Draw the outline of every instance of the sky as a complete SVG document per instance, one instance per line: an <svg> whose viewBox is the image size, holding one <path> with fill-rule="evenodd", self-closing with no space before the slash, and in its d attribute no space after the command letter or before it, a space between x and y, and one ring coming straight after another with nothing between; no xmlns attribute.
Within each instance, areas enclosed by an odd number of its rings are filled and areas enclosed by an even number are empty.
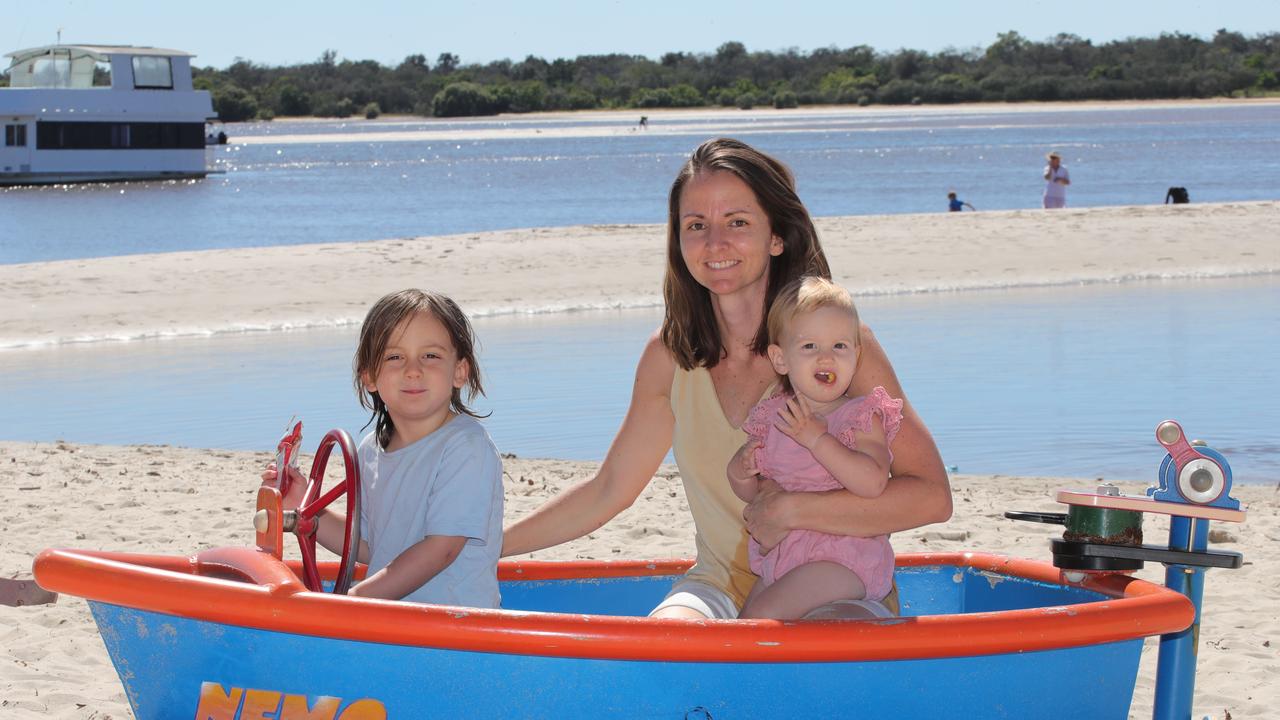
<svg viewBox="0 0 1280 720"><path fill-rule="evenodd" d="M171 0L164 2L133 0L0 0L0 53L55 43L61 27L63 43L148 45L195 53L197 66L225 68L238 58L269 67L313 62L328 48L341 60L373 60L393 67L410 54L424 54L432 65L442 52L457 54L463 65L536 56L549 60L592 54L621 53L658 59L667 52L711 53L726 41L742 42L750 52L868 45L880 51L984 48L1009 29L1037 42L1067 32L1100 44L1125 37L1154 37L1163 32L1180 32L1208 39L1221 27L1250 36L1280 31L1280 0L1081 0L1046 2L1036 0L946 1L904 0L767 0L455 0L448 2L369 0Z"/></svg>

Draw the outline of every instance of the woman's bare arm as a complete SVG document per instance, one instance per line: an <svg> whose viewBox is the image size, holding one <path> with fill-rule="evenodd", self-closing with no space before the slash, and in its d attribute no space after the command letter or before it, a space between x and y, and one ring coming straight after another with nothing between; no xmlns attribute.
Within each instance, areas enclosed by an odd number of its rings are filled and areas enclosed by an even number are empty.
<svg viewBox="0 0 1280 720"><path fill-rule="evenodd" d="M631 402L622 424L596 476L567 489L505 530L502 554L506 556L531 552L575 539L599 528L633 503L652 478L671 446L675 421L670 405L670 389L674 374L674 359L656 334L648 342L638 364Z"/></svg>
<svg viewBox="0 0 1280 720"><path fill-rule="evenodd" d="M849 395L865 395L878 386L884 387L889 394L904 401L902 423L891 447L893 458L890 481L882 494L875 498L862 498L844 490L816 493L786 493L773 482L764 482L756 499L743 510L748 530L764 548L771 548L791 529L803 528L841 535L868 536L897 532L947 520L952 514L951 490L945 468L930 434L904 393L885 352L867 325L862 328L862 355Z"/></svg>

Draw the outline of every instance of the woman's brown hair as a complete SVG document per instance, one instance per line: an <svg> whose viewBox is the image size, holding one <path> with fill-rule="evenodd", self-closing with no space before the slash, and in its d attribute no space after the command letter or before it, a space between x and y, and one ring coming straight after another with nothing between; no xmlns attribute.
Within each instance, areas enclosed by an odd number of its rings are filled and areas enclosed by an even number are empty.
<svg viewBox="0 0 1280 720"><path fill-rule="evenodd" d="M353 364L354 384L361 406L373 412L368 424L374 424L378 442L384 448L389 444L395 429L394 424L379 393L366 389L364 378L376 378L381 370L384 353L392 335L403 321L418 313L426 313L436 318L446 328L459 360L465 361L468 367L467 400L472 400L478 394L483 395L480 371L476 358L474 333L468 318L453 300L441 294L414 289L408 289L384 295L369 310L362 326ZM471 410L463 401L461 389L454 387L451 394L450 411L476 417L485 417Z"/></svg>
<svg viewBox="0 0 1280 720"><path fill-rule="evenodd" d="M712 306L709 291L695 280L684 261L680 245L680 202L683 189L690 180L702 173L721 171L732 173L750 188L769 220L771 232L783 241L782 253L770 259L764 311L771 305L779 289L798 276L811 275L830 278L830 270L810 215L796 194L794 179L789 169L779 161L737 140L721 138L706 141L695 150L676 177L670 190L667 235L668 262L664 280L665 315L661 330L662 340L681 368L714 367L724 354L724 347ZM766 312L761 312L762 318L751 348L755 354L765 355L769 343Z"/></svg>

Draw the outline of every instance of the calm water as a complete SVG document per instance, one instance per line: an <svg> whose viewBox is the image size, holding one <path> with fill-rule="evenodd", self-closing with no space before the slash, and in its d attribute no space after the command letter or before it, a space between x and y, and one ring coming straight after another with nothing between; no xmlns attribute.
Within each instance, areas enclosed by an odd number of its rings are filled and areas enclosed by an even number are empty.
<svg viewBox="0 0 1280 720"><path fill-rule="evenodd" d="M655 223L664 221L666 191L678 167L697 143L714 135L736 135L783 159L796 171L802 197L816 216L943 211L948 190L982 210L1038 207L1043 183L1040 176L1046 149L1060 149L1074 181L1068 195L1071 206L1161 203L1169 185L1187 186L1193 202L1276 199L1280 194L1280 104L1059 109L852 109L840 112L783 111L656 117L649 132L637 132L632 115L405 122L283 122L226 127L232 138L394 133L407 138L426 132L458 135L450 140L273 142L227 146L207 151L224 173L204 181L0 190L0 263L195 249L354 241L511 228L606 223ZM569 133L570 137L538 136L541 131Z"/></svg>
<svg viewBox="0 0 1280 720"><path fill-rule="evenodd" d="M209 150L223 174L205 181L0 190L0 263L196 249L362 240L537 226L662 222L670 179L691 148L706 137L734 134L778 156L795 169L802 197L816 215L942 211L950 188L982 210L1037 207L1045 149L1059 148L1072 172L1072 206L1160 203L1168 185L1187 186L1194 202L1277 198L1280 178L1280 104L1094 108L890 109L660 116L646 133L630 128L635 118L603 114L462 121L290 122L228 126L230 136L264 141ZM1151 436L1157 422L1171 416L1227 454L1242 481L1280 480L1280 369L1280 279L1255 278L864 298L861 303L950 465L966 472L1150 479L1162 454ZM111 443L167 443L201 447L271 448L290 414L304 417L313 439L330 426L358 432L363 420L347 378L355 329L57 347L0 353L0 438ZM625 409L638 350L658 321L657 310L480 319L490 430L502 449L523 456L602 458Z"/></svg>
<svg viewBox="0 0 1280 720"><path fill-rule="evenodd" d="M1227 455L1240 482L1280 482L1280 365L1273 361L1280 338L1280 277L1143 283L862 298L859 305L887 349L909 394L933 431L946 463L964 472L1152 480L1163 454L1153 437L1156 423L1171 417ZM332 426L357 434L364 420L350 388L349 371L355 331L351 329L61 347L0 353L0 439L109 443L165 443L201 447L270 449L291 414L300 416L310 431L309 448ZM501 450L522 456L601 459L625 411L638 352L660 318L657 309L522 317L480 318L476 324L488 397L477 405L493 415L485 422Z"/></svg>

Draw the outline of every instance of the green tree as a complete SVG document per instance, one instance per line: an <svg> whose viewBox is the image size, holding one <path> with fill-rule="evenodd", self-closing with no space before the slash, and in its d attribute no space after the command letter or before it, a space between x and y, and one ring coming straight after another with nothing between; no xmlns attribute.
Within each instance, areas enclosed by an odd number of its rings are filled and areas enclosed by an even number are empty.
<svg viewBox="0 0 1280 720"><path fill-rule="evenodd" d="M429 71L428 61L425 55L421 54L411 54L405 58L397 68L397 71L414 74L423 74Z"/></svg>
<svg viewBox="0 0 1280 720"><path fill-rule="evenodd" d="M850 103L857 102L859 98L868 96L874 93L879 84L875 76L870 74L861 75L846 67L840 67L824 75L818 83L817 90L822 101L830 103Z"/></svg>
<svg viewBox="0 0 1280 720"><path fill-rule="evenodd" d="M586 90L573 86L567 88L559 87L549 90L546 102L546 110L580 110L591 109L599 107L599 102L596 97Z"/></svg>
<svg viewBox="0 0 1280 720"><path fill-rule="evenodd" d="M507 111L517 113L535 112L547 109L547 88L541 80L527 80L522 82L498 86L493 93L497 111Z"/></svg>
<svg viewBox="0 0 1280 720"><path fill-rule="evenodd" d="M348 97L337 98L330 96L320 98L316 104L314 111L316 116L323 117L344 118L349 117L355 113L356 105L355 101Z"/></svg>
<svg viewBox="0 0 1280 720"><path fill-rule="evenodd" d="M368 60L339 60L336 50L325 50L316 61L288 67L266 67L238 57L227 69L193 68L195 86L216 93L225 115L244 116L353 113L374 103L385 113L404 112L465 114L607 107L681 107L715 104L727 107L775 104L781 93L793 92L797 103L939 102L1201 97L1273 91L1280 68L1280 32L1251 37L1224 29L1207 39L1183 33L1166 33L1151 38L1127 38L1096 46L1079 36L1063 32L1041 41L1030 40L1013 31L998 34L989 47L931 53L908 49L880 53L866 46L751 52L740 42L728 41L709 53L667 52L657 60L619 53L548 59L532 56L464 66L454 53L442 52L432 66L424 53L410 55L393 68ZM463 83L471 84L446 94L446 87Z"/></svg>
<svg viewBox="0 0 1280 720"><path fill-rule="evenodd" d="M706 104L702 95L696 88L691 85L682 83L671 87L672 107L700 107Z"/></svg>
<svg viewBox="0 0 1280 720"><path fill-rule="evenodd" d="M213 108L222 122L238 122L253 119L258 115L259 107L257 99L250 93L244 89L236 85L228 83L215 89L212 94Z"/></svg>
<svg viewBox="0 0 1280 720"><path fill-rule="evenodd" d="M453 117L491 115L498 111L495 97L485 88L475 83L464 81L448 85L434 97L432 102L433 114L437 117Z"/></svg>
<svg viewBox="0 0 1280 720"><path fill-rule="evenodd" d="M732 62L745 57L747 52L744 44L736 41L722 43L716 50L716 60L723 62Z"/></svg>
<svg viewBox="0 0 1280 720"><path fill-rule="evenodd" d="M445 74L449 74L455 71L460 64L460 60L458 56L449 52L444 52L438 56L436 64L436 71Z"/></svg>
<svg viewBox="0 0 1280 720"><path fill-rule="evenodd" d="M311 111L311 97L291 82L285 82L279 88L277 108L279 114L287 116L301 116L308 115Z"/></svg>
<svg viewBox="0 0 1280 720"><path fill-rule="evenodd" d="M997 41L987 48L984 59L999 65L1015 65L1019 64L1030 43L1017 32L1012 30L997 35Z"/></svg>

